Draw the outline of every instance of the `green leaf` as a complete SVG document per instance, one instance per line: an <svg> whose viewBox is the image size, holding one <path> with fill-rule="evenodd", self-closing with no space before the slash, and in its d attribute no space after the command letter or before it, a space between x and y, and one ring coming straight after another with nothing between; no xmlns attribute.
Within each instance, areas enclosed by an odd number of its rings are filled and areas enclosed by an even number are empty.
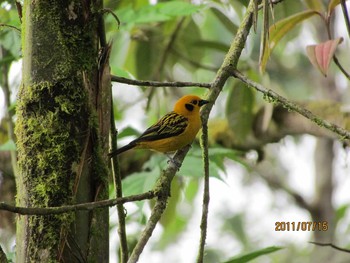
<svg viewBox="0 0 350 263"><path fill-rule="evenodd" d="M218 9L214 8L209 9L222 24L227 30L233 34L237 32L237 26L223 13Z"/></svg>
<svg viewBox="0 0 350 263"><path fill-rule="evenodd" d="M230 127L234 132L237 137L237 139L243 141L250 132L253 121L253 109L255 101L255 95L254 91L241 82L235 82L234 87L230 91L227 101L226 108L226 117L228 121Z"/></svg>
<svg viewBox="0 0 350 263"><path fill-rule="evenodd" d="M159 9L156 7L159 5L149 5L142 8L135 13L136 17L135 17L133 22L141 24L142 23L150 23L166 21L171 19L174 18L164 13L159 12Z"/></svg>
<svg viewBox="0 0 350 263"><path fill-rule="evenodd" d="M223 263L243 263L248 262L254 259L263 255L264 255L275 252L284 248L285 247L270 246L272 247L269 247L259 250L246 254L239 256L234 257Z"/></svg>
<svg viewBox="0 0 350 263"><path fill-rule="evenodd" d="M121 138L129 136L138 136L140 135L139 131L131 127L127 127L124 129L119 133L118 134L118 138Z"/></svg>
<svg viewBox="0 0 350 263"><path fill-rule="evenodd" d="M120 77L129 78L133 78L132 74L129 74L131 73L127 71L115 66L111 65L112 69L112 71L114 74L115 75Z"/></svg>
<svg viewBox="0 0 350 263"><path fill-rule="evenodd" d="M142 33L146 39L145 41L134 41L136 54L133 58L136 68L136 75L138 79L149 79L153 77L152 76L154 69L151 65L158 65L160 58L159 54L163 49L161 41L163 37L160 31L160 27L154 27L148 26L143 28Z"/></svg>
<svg viewBox="0 0 350 263"><path fill-rule="evenodd" d="M285 35L293 29L301 22L309 18L314 15L319 14L317 11L312 10L308 10L308 11L301 12L291 16L279 21L276 23L270 26L269 33L269 39L266 43L267 46L263 49L265 51L264 52L261 57L260 68L261 72L264 72L267 64L267 62L274 48Z"/></svg>
<svg viewBox="0 0 350 263"><path fill-rule="evenodd" d="M184 176L202 178L200 177L204 177L203 166L203 162L202 157L187 155L187 156L184 161L180 170L180 174ZM209 175L216 178L220 179L219 171L219 167L213 162L210 161L209 171Z"/></svg>
<svg viewBox="0 0 350 263"><path fill-rule="evenodd" d="M190 15L198 11L204 7L204 5L195 5L185 2L175 1L170 2L160 3L154 5L145 5L135 10L131 5L127 7L118 10L118 16L121 21L123 25L132 24L139 24L159 22L167 21L173 19L177 17Z"/></svg>
<svg viewBox="0 0 350 263"><path fill-rule="evenodd" d="M1 44L5 47L4 48L10 52L15 59L17 59L20 57L21 41L20 32L17 31L13 29L6 29L3 31L5 32L0 35Z"/></svg>
<svg viewBox="0 0 350 263"><path fill-rule="evenodd" d="M225 44L216 41L212 41L200 40L201 41L194 42L194 44L202 48L208 48L216 50L221 52L225 52L225 53L229 50L229 46Z"/></svg>
<svg viewBox="0 0 350 263"><path fill-rule="evenodd" d="M200 10L205 6L203 5L196 5L185 2L179 1L172 1L170 2L166 2L157 4L156 6L159 12L168 16L173 17L185 16L190 15Z"/></svg>
<svg viewBox="0 0 350 263"><path fill-rule="evenodd" d="M185 198L185 199L191 203L192 203L195 197L197 196L199 188L199 180L195 178L191 178L188 183L185 189L185 194L184 192Z"/></svg>
<svg viewBox="0 0 350 263"><path fill-rule="evenodd" d="M198 26L193 20L194 19L189 19L183 26L177 37L175 44L175 50L182 54L185 58L187 58L191 60L195 60L196 62L200 63L202 58L204 57L205 51L204 49L198 48L197 42L201 40L201 34L200 30Z"/></svg>
<svg viewBox="0 0 350 263"><path fill-rule="evenodd" d="M1 145L0 146L0 151L16 151L16 145L13 140L9 139L11 140L8 140L8 141Z"/></svg>
<svg viewBox="0 0 350 263"><path fill-rule="evenodd" d="M244 214L240 213L237 214L224 220L224 224L222 228L222 230L226 233L229 231L235 234L235 236L239 239L241 243L245 246L249 243L249 239L247 236L247 234L244 225L245 217L244 219ZM228 215L223 215L226 216Z"/></svg>
<svg viewBox="0 0 350 263"><path fill-rule="evenodd" d="M171 196L168 200L167 208L164 212L160 220L161 225L163 226L164 230L161 237L160 242L158 242L157 248L162 250L169 244L174 242L177 237L181 234L189 222L188 218L184 218L183 215L178 213L178 206L181 206L182 201L181 198L183 190L183 185L179 179L180 178L174 178L171 183Z"/></svg>
<svg viewBox="0 0 350 263"><path fill-rule="evenodd" d="M223 171L225 171L226 167L224 162L226 158L230 159L242 164L244 166L246 166L246 164L242 163L242 158L238 158L243 154L240 152L232 149L224 148L216 147L218 148L209 148L209 151L210 161L214 163Z"/></svg>
<svg viewBox="0 0 350 263"><path fill-rule="evenodd" d="M333 11L334 10L336 6L340 4L341 0L331 0L328 5L328 11L329 13Z"/></svg>
<svg viewBox="0 0 350 263"><path fill-rule="evenodd" d="M347 209L348 211L349 205L347 204L345 204L343 205L338 208L337 208L336 212L336 216L335 221L338 222L346 215Z"/></svg>
<svg viewBox="0 0 350 263"><path fill-rule="evenodd" d="M134 173L127 177L122 181L123 193L126 196L138 194L151 190L153 188L156 181L160 174L160 170L156 169L155 169L150 172L144 172Z"/></svg>
<svg viewBox="0 0 350 263"><path fill-rule="evenodd" d="M305 0L306 5L311 9L319 12L323 12L325 11L325 7L322 0Z"/></svg>

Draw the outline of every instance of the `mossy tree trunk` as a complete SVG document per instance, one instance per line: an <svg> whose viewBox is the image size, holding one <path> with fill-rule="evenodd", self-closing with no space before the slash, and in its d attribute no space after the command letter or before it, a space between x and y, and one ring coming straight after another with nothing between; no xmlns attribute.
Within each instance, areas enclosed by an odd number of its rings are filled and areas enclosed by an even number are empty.
<svg viewBox="0 0 350 263"><path fill-rule="evenodd" d="M101 0L51 0L33 1L25 0L23 8L22 42L23 56L23 78L18 97L16 130L18 151L17 206L37 207L60 206L75 203L86 202L108 198L107 180L108 176L107 162L109 119L110 82L102 81L101 73L106 70L98 65L99 43L98 35L99 11L103 5ZM95 211L57 215L37 216L20 216L17 223L16 256L18 262L108 262L108 209L100 209Z"/></svg>

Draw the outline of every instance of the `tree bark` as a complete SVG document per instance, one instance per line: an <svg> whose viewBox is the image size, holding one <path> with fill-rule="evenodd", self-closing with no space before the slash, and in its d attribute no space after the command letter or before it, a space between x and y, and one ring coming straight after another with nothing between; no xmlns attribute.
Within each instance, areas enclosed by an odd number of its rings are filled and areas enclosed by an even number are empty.
<svg viewBox="0 0 350 263"><path fill-rule="evenodd" d="M332 203L333 201L333 190L334 186L333 181L333 161L334 157L333 148L333 140L322 138L318 138L315 151L315 197L313 203L314 210L311 214L313 222L322 222L328 225L327 231L314 231L314 241L320 243L332 243L334 238L335 230L335 210ZM325 249L324 247L315 246L313 251L312 262L330 262L334 256L334 250Z"/></svg>
<svg viewBox="0 0 350 263"><path fill-rule="evenodd" d="M103 6L101 1L88 1L44 0L42 1L24 1L24 9L22 31L23 67L23 78L18 97L17 112L18 119L16 128L19 172L17 178L17 205L28 207L45 207L92 201L108 197L107 179L108 175L107 163L108 141L100 135L110 127L100 127L109 123L109 111L100 114L99 105L109 103L100 101L107 98L104 88L100 82L98 59L98 30L99 10ZM80 212L60 215L44 216L18 216L16 251L17 262L84 262L88 260L94 262L108 262L108 209L101 209L91 212Z"/></svg>

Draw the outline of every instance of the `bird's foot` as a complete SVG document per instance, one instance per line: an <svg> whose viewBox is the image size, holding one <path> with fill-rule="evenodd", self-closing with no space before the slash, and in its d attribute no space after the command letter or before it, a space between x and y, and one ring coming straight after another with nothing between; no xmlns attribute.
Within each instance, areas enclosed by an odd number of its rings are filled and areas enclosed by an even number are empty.
<svg viewBox="0 0 350 263"><path fill-rule="evenodd" d="M177 169L177 171L179 171L181 166L181 163L177 161L171 156L167 155L167 156L169 159L167 162L167 164L172 163Z"/></svg>

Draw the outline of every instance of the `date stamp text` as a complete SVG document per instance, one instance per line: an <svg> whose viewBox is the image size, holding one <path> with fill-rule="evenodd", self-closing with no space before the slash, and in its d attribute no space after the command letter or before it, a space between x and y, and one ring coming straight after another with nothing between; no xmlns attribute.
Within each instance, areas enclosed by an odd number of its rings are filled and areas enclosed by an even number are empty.
<svg viewBox="0 0 350 263"><path fill-rule="evenodd" d="M282 221L279 221L275 222L275 231L327 231L328 229L328 223L327 221L317 222L306 221L302 222L294 222Z"/></svg>

